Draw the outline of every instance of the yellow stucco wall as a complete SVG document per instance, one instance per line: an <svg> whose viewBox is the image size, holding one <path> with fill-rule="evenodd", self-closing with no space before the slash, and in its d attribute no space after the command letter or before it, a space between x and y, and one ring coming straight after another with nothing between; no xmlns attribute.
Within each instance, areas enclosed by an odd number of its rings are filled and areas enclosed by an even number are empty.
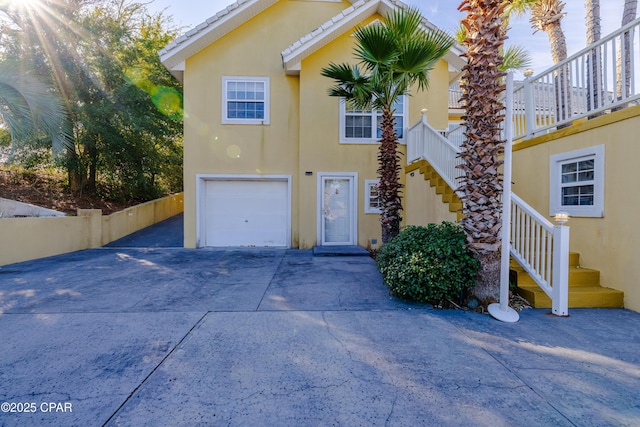
<svg viewBox="0 0 640 427"><path fill-rule="evenodd" d="M185 123L184 173L185 193L185 247L196 247L196 174L248 174L291 175L298 170L298 131L299 125L298 78L286 76L282 64L281 52L297 39L311 31L346 7L343 3L296 2L282 1L274 5L186 61L184 76ZM224 76L270 76L270 125L222 125L222 78ZM292 246L297 246L298 213L295 207L298 203L298 178L292 176Z"/></svg>
<svg viewBox="0 0 640 427"><path fill-rule="evenodd" d="M431 223L439 224L444 221L457 222L457 214L449 211L449 205L443 202L441 195L436 194L435 189L430 186L429 181L424 181L424 175L417 169L406 174L405 205L405 225L414 225L425 226Z"/></svg>
<svg viewBox="0 0 640 427"><path fill-rule="evenodd" d="M0 265L5 265L92 248L100 247L120 238L178 214L182 211L183 201L182 192L126 209L103 217L100 210L92 209L78 209L78 216L38 218L0 218L0 234L5 242L12 242L0 246Z"/></svg>
<svg viewBox="0 0 640 427"><path fill-rule="evenodd" d="M377 145L339 144L339 99L326 95L332 81L320 75L320 69L332 61L354 63L352 51L353 38L351 29L303 61L300 76L286 76L282 64L281 52L293 42L348 7L350 3L304 2L282 1L273 6L187 60L184 76L185 120L184 178L185 182L185 247L197 246L196 225L196 175L201 174L249 174L290 175L292 179L291 246L308 249L317 243L317 194L318 172L358 172L358 244L368 248L372 239L380 240L379 215L364 213L364 180L377 178ZM270 76L271 104L270 125L221 125L221 79L222 75L255 76ZM420 119L420 109L428 108L431 122L442 128L447 127L448 77L447 63L441 61L431 75L430 91L411 98L409 102L410 124Z"/></svg>
<svg viewBox="0 0 640 427"><path fill-rule="evenodd" d="M101 234L101 244L104 245L147 227L172 217L183 212L183 192L134 206L107 216L102 217Z"/></svg>
<svg viewBox="0 0 640 427"><path fill-rule="evenodd" d="M640 245L640 228L634 225L634 220L640 216L640 203L636 203L631 196L638 193L638 180L636 176L637 160L640 156L640 147L635 136L640 128L640 105L573 126L554 133L514 145L513 191L543 214L549 214L550 156L579 149L605 144L605 183L604 218L572 218L568 224L571 228L570 250L580 253L581 266L601 270L601 285L625 291L625 307L640 312L640 264L636 260Z"/></svg>
<svg viewBox="0 0 640 427"><path fill-rule="evenodd" d="M358 172L358 245L365 247L379 247L381 242L381 229L378 215L364 213L365 194L364 180L377 179L377 162L378 144L339 144L339 99L326 94L333 82L329 79L321 76L320 70L332 61L338 63L354 63L352 29L302 62L302 69L300 75L300 159L299 166L300 188L300 215L299 239L300 248L309 248L316 244L318 215L317 198L317 172ZM446 63L441 61L431 75L431 90L427 93L414 94L409 101L409 124L419 121L422 107L430 111L430 119L446 128L447 120L447 84L448 73ZM383 18L380 16L371 16L363 25L370 21ZM404 160L405 146L401 145L400 150ZM306 176L304 172L313 172L313 176ZM404 174L400 173L401 179L404 183Z"/></svg>

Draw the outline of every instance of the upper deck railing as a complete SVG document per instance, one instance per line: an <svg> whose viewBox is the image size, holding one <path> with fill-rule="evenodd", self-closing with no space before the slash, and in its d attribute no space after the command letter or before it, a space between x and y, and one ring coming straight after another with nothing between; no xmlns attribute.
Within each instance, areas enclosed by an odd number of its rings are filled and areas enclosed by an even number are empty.
<svg viewBox="0 0 640 427"><path fill-rule="evenodd" d="M560 128L584 117L595 117L630 105L637 104L640 100L640 90L638 83L640 68L640 17L632 22L573 55L542 73L527 78L515 86L514 94L514 139L528 138Z"/></svg>

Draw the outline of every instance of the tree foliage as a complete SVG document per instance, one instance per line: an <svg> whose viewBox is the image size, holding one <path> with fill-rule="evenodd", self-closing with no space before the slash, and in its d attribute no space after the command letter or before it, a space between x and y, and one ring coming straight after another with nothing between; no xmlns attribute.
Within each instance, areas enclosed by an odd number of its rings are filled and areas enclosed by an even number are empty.
<svg viewBox="0 0 640 427"><path fill-rule="evenodd" d="M0 7L3 49L0 53L4 58L12 58L46 77L63 99L72 124L73 146L61 160L69 172L69 184L75 191L96 191L98 179L110 193L109 197L146 200L166 192L180 190L182 181L182 90L180 85L160 63L157 52L178 34L163 14L149 14L144 3L122 0L58 0L18 8Z"/></svg>
<svg viewBox="0 0 640 427"><path fill-rule="evenodd" d="M438 304L449 301L459 301L462 292L473 287L479 264L466 247L465 234L461 227L452 223L444 222L438 225L430 223L427 227L415 226L408 226L389 242L381 247L376 256L376 263L383 276L385 283L396 296L422 302Z"/></svg>

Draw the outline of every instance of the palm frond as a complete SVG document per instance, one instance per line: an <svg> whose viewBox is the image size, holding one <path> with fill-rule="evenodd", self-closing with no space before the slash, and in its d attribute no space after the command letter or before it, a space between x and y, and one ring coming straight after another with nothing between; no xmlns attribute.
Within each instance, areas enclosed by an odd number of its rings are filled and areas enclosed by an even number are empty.
<svg viewBox="0 0 640 427"><path fill-rule="evenodd" d="M508 16L512 15L519 16L523 15L531 10L531 6L539 0L508 0L505 9L505 14Z"/></svg>
<svg viewBox="0 0 640 427"><path fill-rule="evenodd" d="M334 80L335 85L329 88L328 95L336 97L341 97L351 101L360 108L366 108L371 103L372 91L370 87L371 81L370 77L362 75L358 66L351 67L349 64L340 64L330 63L328 66L321 69L321 75L330 78Z"/></svg>
<svg viewBox="0 0 640 427"><path fill-rule="evenodd" d="M455 40L458 44L463 45L465 40L467 36L467 31L464 25L460 24L454 35Z"/></svg>
<svg viewBox="0 0 640 427"><path fill-rule="evenodd" d="M46 133L51 138L54 151L58 152L65 148L69 149L73 147L68 126L67 115L62 100L37 78L25 72L16 64L8 62L0 62L0 113L12 136L12 144L19 144L29 137L39 132Z"/></svg>
<svg viewBox="0 0 640 427"><path fill-rule="evenodd" d="M397 41L384 24L379 25L372 25L358 28L355 33L355 37L357 41L354 51L356 57L371 74L377 74L387 72L390 64L396 60L398 54L397 49Z"/></svg>
<svg viewBox="0 0 640 427"><path fill-rule="evenodd" d="M403 8L396 8L392 13L387 16L385 25L388 30L397 40L402 41L413 37L417 34L422 31L422 24L423 18L418 8L414 7Z"/></svg>
<svg viewBox="0 0 640 427"><path fill-rule="evenodd" d="M510 45L504 50L503 57L503 64L499 67L501 71L516 70L523 70L531 66L532 62L532 59L530 54L524 47L516 45Z"/></svg>

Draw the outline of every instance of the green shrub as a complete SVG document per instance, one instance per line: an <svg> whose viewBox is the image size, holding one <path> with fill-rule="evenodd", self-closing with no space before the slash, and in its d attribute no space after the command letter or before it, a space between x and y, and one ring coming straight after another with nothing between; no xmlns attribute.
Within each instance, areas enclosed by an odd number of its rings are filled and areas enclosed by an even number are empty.
<svg viewBox="0 0 640 427"><path fill-rule="evenodd" d="M397 297L423 302L436 303L447 301L458 301L462 291L470 288L474 285L479 263L466 248L466 237L461 227L452 223L444 222L440 225L430 224L426 227L416 226L408 226L389 242L381 247L377 253L376 262L386 284Z"/></svg>

